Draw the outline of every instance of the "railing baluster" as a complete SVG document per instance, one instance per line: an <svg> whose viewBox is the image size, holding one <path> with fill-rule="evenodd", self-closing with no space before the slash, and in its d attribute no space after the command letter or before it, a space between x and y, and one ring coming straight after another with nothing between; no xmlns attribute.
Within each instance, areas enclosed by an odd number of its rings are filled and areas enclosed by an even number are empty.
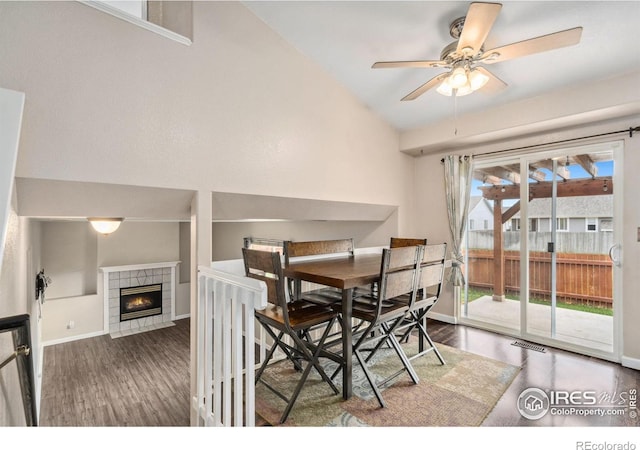
<svg viewBox="0 0 640 450"><path fill-rule="evenodd" d="M246 301L245 305L244 324L246 347L246 357L247 365L250 365L252 361L255 361L255 326L254 315L247 313L255 309L253 296L243 292ZM255 370L247 370L245 376L245 422L246 426L255 426L255 412L250 414L251 411L255 411Z"/></svg>
<svg viewBox="0 0 640 450"><path fill-rule="evenodd" d="M254 310L265 308L267 303L266 285L261 281L204 267L199 267L198 334L197 364L198 414L206 426L255 426L255 421L255 331ZM264 358L265 352L263 347L265 343L264 333L260 333L260 359Z"/></svg>

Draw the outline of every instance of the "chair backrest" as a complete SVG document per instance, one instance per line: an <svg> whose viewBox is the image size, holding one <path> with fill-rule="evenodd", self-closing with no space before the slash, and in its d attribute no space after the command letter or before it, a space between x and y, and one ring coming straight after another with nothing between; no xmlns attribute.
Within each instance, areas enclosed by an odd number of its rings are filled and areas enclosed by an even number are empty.
<svg viewBox="0 0 640 450"><path fill-rule="evenodd" d="M418 288L423 290L424 296L435 301L439 298L441 290L443 278L447 244L444 243L440 244L431 244L425 246L422 258L420 276L418 284Z"/></svg>
<svg viewBox="0 0 640 450"><path fill-rule="evenodd" d="M243 237L243 247L246 248L267 251L274 252L283 253L283 241L281 240L268 238L251 237Z"/></svg>
<svg viewBox="0 0 640 450"><path fill-rule="evenodd" d="M296 242L294 241L285 241L284 246L285 264L289 264L290 259L310 256L331 255L339 256L344 255L354 256L354 250L353 237L347 239L331 240L309 241Z"/></svg>
<svg viewBox="0 0 640 450"><path fill-rule="evenodd" d="M406 294L411 294L411 305L415 299L416 285L417 277L419 273L423 250L424 246L411 246L409 247L401 247L390 249L383 249L378 297L380 302Z"/></svg>
<svg viewBox="0 0 640 450"><path fill-rule="evenodd" d="M287 309L287 305L284 287L284 279L280 254L276 252L272 252L243 248L242 250L245 269L245 276L257 279L265 282L268 289L268 301L273 304L281 307L286 314Z"/></svg>
<svg viewBox="0 0 640 450"><path fill-rule="evenodd" d="M389 247L391 248L395 248L411 246L423 245L427 245L427 239L415 238L409 238L391 237Z"/></svg>

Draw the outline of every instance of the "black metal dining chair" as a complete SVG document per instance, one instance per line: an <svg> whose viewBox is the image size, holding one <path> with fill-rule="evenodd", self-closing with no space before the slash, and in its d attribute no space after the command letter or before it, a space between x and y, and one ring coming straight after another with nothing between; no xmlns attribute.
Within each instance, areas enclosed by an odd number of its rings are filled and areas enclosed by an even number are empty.
<svg viewBox="0 0 640 450"><path fill-rule="evenodd" d="M389 243L389 248L395 248L412 246L423 245L427 245L427 238L413 238L395 237L391 237ZM377 283L373 283L369 286L365 286L359 287L354 290L354 296L358 297L363 296L368 296L375 295L377 288Z"/></svg>
<svg viewBox="0 0 640 450"><path fill-rule="evenodd" d="M263 310L256 310L255 317L272 339L273 343L256 374L256 384L261 381L269 390L288 403L280 419L281 424L286 421L313 367L324 380L337 395L339 391L320 365L319 358L327 354L324 344L330 330L338 318L338 313L330 307L314 304L303 300L287 301L281 258L279 253L242 248L246 276L264 281L268 289L268 307ZM262 377L277 348L281 349L287 357L302 373L294 391L288 396L275 388ZM323 327L322 335L316 342L310 339L309 330Z"/></svg>
<svg viewBox="0 0 640 450"><path fill-rule="evenodd" d="M352 238L345 239L309 241L284 241L283 251L286 265L292 262L303 260L310 257L323 257L354 256L354 243ZM341 302L342 297L342 292L338 289L330 287L320 287L300 293L295 293L293 280L289 280L288 285L290 299L298 295L298 298L306 300L310 302L322 305L330 305Z"/></svg>
<svg viewBox="0 0 640 450"><path fill-rule="evenodd" d="M425 245L421 263L420 274L416 288L416 296L412 304L410 297L406 295L395 299L410 307L402 324L397 327L396 334L400 336L399 341L406 342L413 331L417 329L419 341L422 346L425 341L430 345L411 357L412 360L433 350L442 364L446 364L444 359L434 344L427 332L426 315L435 305L439 299L442 287L447 243Z"/></svg>
<svg viewBox="0 0 640 450"><path fill-rule="evenodd" d="M389 247L392 248L421 245L427 245L427 238L409 238L395 237L391 237L390 240Z"/></svg>
<svg viewBox="0 0 640 450"><path fill-rule="evenodd" d="M386 407L380 388L406 371L415 384L419 383L419 378L395 335L396 328L402 323L409 310L409 305L395 300L398 296L407 295L411 298L415 298L416 279L419 275L423 246L383 249L381 265L379 286L376 295L354 298L352 316L369 324L354 332L354 340L353 351L381 407ZM402 369L380 382L376 382L368 364L374 355L383 345L388 343L392 347L402 363ZM338 368L331 377L335 377L342 368ZM364 353L370 354L365 358Z"/></svg>

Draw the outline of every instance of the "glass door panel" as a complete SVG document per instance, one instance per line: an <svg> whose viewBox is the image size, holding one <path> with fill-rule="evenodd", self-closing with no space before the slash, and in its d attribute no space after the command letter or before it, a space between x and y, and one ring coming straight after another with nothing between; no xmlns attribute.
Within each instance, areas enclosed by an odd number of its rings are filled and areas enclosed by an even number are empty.
<svg viewBox="0 0 640 450"><path fill-rule="evenodd" d="M533 161L530 166L544 174L550 189L543 188L543 183L529 182L529 199L527 214L530 226L528 233L529 294L527 304L527 333L603 351L613 351L613 265L608 254L613 245L614 206L613 197L613 151L578 153Z"/></svg>
<svg viewBox="0 0 640 450"><path fill-rule="evenodd" d="M520 251L519 232L511 230L510 216L513 206L518 203L520 177L518 159L490 165L476 165L473 175L472 191L467 232L466 276L468 280L465 293L462 297L462 315L470 320L488 324L500 329L520 332L520 310L518 298L519 286L519 257Z"/></svg>

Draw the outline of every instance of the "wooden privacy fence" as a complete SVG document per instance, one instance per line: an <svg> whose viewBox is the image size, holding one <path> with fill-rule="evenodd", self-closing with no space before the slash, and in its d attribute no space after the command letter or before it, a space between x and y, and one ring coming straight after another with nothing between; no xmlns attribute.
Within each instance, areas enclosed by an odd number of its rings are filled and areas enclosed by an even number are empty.
<svg viewBox="0 0 640 450"><path fill-rule="evenodd" d="M556 291L558 300L567 303L576 303L591 304L601 306L611 306L613 295L612 263L607 255L601 254L566 253L557 253L557 279ZM491 249L470 249L468 253L468 283L470 287L487 288L491 289L493 285L494 255ZM551 253L545 252L530 252L529 264L530 290L532 296L550 299L551 295ZM505 251L505 287L508 292L520 293L520 251Z"/></svg>

